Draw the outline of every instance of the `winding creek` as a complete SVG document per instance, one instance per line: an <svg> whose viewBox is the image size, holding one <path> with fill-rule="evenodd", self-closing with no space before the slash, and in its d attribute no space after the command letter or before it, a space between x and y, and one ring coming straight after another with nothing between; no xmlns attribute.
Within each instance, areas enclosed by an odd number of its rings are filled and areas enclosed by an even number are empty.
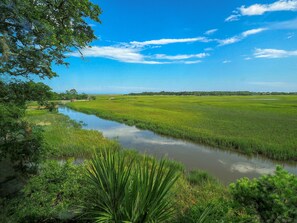
<svg viewBox="0 0 297 223"><path fill-rule="evenodd" d="M226 184L242 177L247 177L251 178L260 176L262 174L273 173L276 164L282 164L288 171L297 175L297 163L293 164L275 162L268 159L255 157L251 158L234 152L211 148L206 146L164 136L161 136L150 131L140 129L113 121L103 119L96 116L78 112L66 107L60 106L58 112L65 115L78 122L84 122L83 128L88 129L97 130L103 133L104 136L111 139L115 139L125 148L131 148L143 153L151 154L157 157L162 157L166 155L170 158L182 162L188 170L201 169L206 171L219 179Z"/></svg>

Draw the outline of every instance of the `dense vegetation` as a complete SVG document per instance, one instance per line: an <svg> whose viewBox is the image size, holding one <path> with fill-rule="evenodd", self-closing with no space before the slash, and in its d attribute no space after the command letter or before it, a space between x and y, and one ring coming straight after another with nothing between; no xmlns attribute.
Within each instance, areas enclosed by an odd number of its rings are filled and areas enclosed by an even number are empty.
<svg viewBox="0 0 297 223"><path fill-rule="evenodd" d="M61 65L67 65L65 52L69 52L75 48L77 49L85 47L96 38L92 29L85 20L100 22L99 17L101 11L98 5L94 4L88 0L73 0L69 1L59 0L4 0L0 2L0 9L1 13L0 20L0 117L0 152L1 158L10 158L12 165L20 167L21 170L32 169L27 167L37 166L39 158L38 154L42 154L42 140L36 126L31 126L22 119L25 111L27 101L34 100L41 101L40 105L47 105L53 111L55 107L54 103L47 104L46 100L50 100L49 93L49 87L43 84L31 82L31 79L35 77L44 78L51 78L58 75L52 70L52 64Z"/></svg>
<svg viewBox="0 0 297 223"><path fill-rule="evenodd" d="M23 190L14 199L0 199L2 211L0 217L5 222L84 222L96 220L98 222L112 222L112 219L145 219L139 222L148 222L153 219L159 219L158 223L165 221L176 222L266 222L261 220L263 215L272 207L279 218L284 217L290 222L294 222L295 218L297 181L295 176L279 169L276 176L266 176L258 180L251 181L247 179L240 180L229 188L224 186L204 172L198 171L186 172L182 164L169 160L159 161L152 157L146 157L130 150L122 150L117 143L107 140L98 132L81 129L81 125L70 120L65 116L45 110L28 109L26 120L41 127L48 152L45 160L40 167L38 174L29 179ZM265 209L259 209L254 200L261 198L265 200ZM96 150L96 154L92 160L80 160L78 165L73 159L88 157ZM167 213L158 213L158 211L163 210L160 205L164 205L169 208ZM122 208L112 209L115 203ZM164 188L168 191L163 196ZM74 157L71 159L63 159L66 157Z"/></svg>
<svg viewBox="0 0 297 223"><path fill-rule="evenodd" d="M102 117L115 120L170 136L186 139L222 148L233 149L246 154L260 154L273 159L282 160L296 160L297 156L297 121L296 96L213 96L205 97L183 96L98 96L96 101L71 103L67 106L83 112L95 114Z"/></svg>
<svg viewBox="0 0 297 223"><path fill-rule="evenodd" d="M260 92L240 91L190 91L174 92L163 91L159 92L152 92L132 93L128 94L133 96L138 95L184 95L203 96L235 96L262 95L297 95L297 92Z"/></svg>

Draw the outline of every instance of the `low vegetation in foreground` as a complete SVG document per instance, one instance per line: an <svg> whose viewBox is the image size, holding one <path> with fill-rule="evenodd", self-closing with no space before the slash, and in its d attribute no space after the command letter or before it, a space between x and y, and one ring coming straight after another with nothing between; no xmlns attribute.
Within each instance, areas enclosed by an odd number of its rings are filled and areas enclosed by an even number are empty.
<svg viewBox="0 0 297 223"><path fill-rule="evenodd" d="M195 171L187 172L182 164L169 160L157 160L153 157L142 155L132 150L123 150L117 144L102 137L100 133L96 134L92 131L82 130L81 126L71 121L65 116L43 110L32 110L27 112L26 119L41 126L46 148L49 152L44 160L39 166L38 172L26 181L24 188L15 197L7 197L0 200L1 211L0 218L2 222L117 222L174 222L191 223L214 222L295 222L297 218L297 177L278 167L274 175L269 175L253 180L243 178L227 187L203 171ZM86 158L79 164L73 160L77 158ZM72 146L81 144L85 146L69 150ZM58 146L57 140L61 140L62 146ZM88 158L92 152L92 158Z"/></svg>
<svg viewBox="0 0 297 223"><path fill-rule="evenodd" d="M76 110L97 115L101 117L114 120L142 128L151 130L155 132L204 144L225 149L232 149L247 154L259 154L277 160L286 160L297 161L297 96L293 95L288 95L224 96L124 96L116 95L114 96L97 96L97 100L86 102L77 102L69 103L68 106Z"/></svg>

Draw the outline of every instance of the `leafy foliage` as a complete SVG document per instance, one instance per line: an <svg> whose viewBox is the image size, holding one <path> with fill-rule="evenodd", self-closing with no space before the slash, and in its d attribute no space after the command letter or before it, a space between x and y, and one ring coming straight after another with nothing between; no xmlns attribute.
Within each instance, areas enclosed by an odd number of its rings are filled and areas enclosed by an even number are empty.
<svg viewBox="0 0 297 223"><path fill-rule="evenodd" d="M133 159L129 159L124 153L117 151L112 153L110 150L103 152L92 160L88 170L88 177L87 184L92 186L88 192L89 197L84 204L86 215L98 222L163 222L168 220L173 216L172 201L170 197L170 193L171 189L178 177L178 172L174 169L167 169L165 160L158 162L154 159L145 158L141 163Z"/></svg>
<svg viewBox="0 0 297 223"><path fill-rule="evenodd" d="M59 163L59 161L48 161L44 163L38 175L32 177L26 185L21 195L6 204L4 222L18 222L22 223L29 222L27 223L40 222L62 222L77 218L77 208L80 206L81 202L84 198L84 186L82 185L85 174L84 165L74 165L73 160L69 160L64 163Z"/></svg>
<svg viewBox="0 0 297 223"><path fill-rule="evenodd" d="M3 157L9 156L12 162L25 171L27 166L36 166L38 157L41 153L41 135L38 127L34 127L22 120L27 101L36 100L40 105L44 105L50 110L55 110L55 105L46 101L52 97L52 93L49 87L42 83L27 82L21 81L21 77L27 78L31 75L36 75L42 78L46 77L50 78L56 76L51 66L53 63L60 64L68 64L64 61L65 57L65 52L69 51L73 48L79 48L86 47L95 37L93 31L85 20L88 18L95 21L100 22L98 17L101 12L100 8L88 0L4 0L0 2L0 72L1 76L7 76L8 81L4 82L0 79L0 104L1 114L0 125L1 129L0 136L0 152ZM19 77L12 82L14 76Z"/></svg>
<svg viewBox="0 0 297 223"><path fill-rule="evenodd" d="M0 159L9 158L16 170L24 173L29 172L27 173L36 172L37 165L42 158L45 153L43 145L43 140L41 132L42 131L38 126L33 126L27 122L22 120L21 118L23 115L23 110L16 106L11 105L7 106L0 103Z"/></svg>
<svg viewBox="0 0 297 223"><path fill-rule="evenodd" d="M16 105L20 107L25 108L26 102L31 101L35 101L40 105L44 105L48 102L47 101L51 99L53 92L52 92L50 87L40 82L36 83L32 81L25 82L21 81L12 81L7 83L0 80L0 103L5 104L11 104Z"/></svg>
<svg viewBox="0 0 297 223"><path fill-rule="evenodd" d="M25 109L27 101L34 100L38 102L39 104L44 105L51 96L51 89L46 85L42 83L26 82L19 81L6 83L0 81L0 155L1 155L0 159L9 158L16 169L24 173L27 172L34 172L36 169L39 162L45 154L43 143L42 132L41 128L33 125L24 120Z"/></svg>
<svg viewBox="0 0 297 223"><path fill-rule="evenodd" d="M85 20L88 18L97 22L101 22L98 17L101 13L100 8L88 0L2 0L0 3L0 9L1 13L0 20L0 62L0 73L5 73L14 76L21 76L28 77L31 73L40 77L53 77L57 75L51 68L51 63L62 64L68 64L64 61L65 57L65 52L69 51L73 48L79 48L86 47L92 40L96 38L91 28Z"/></svg>
<svg viewBox="0 0 297 223"><path fill-rule="evenodd" d="M79 94L75 89L70 89L72 90L66 90L66 92L64 93L56 93L56 91L53 95L52 99L55 100L71 100L75 99L80 100L84 100L89 99L90 96L84 93Z"/></svg>
<svg viewBox="0 0 297 223"><path fill-rule="evenodd" d="M260 217L261 221L266 223L273 222L297 222L297 176L289 173L282 168L283 167L277 166L276 170L274 175L265 175L258 179L249 180L248 178L243 178L234 183L230 185L231 192L234 198L238 202L238 206L239 205L245 206L250 208Z"/></svg>

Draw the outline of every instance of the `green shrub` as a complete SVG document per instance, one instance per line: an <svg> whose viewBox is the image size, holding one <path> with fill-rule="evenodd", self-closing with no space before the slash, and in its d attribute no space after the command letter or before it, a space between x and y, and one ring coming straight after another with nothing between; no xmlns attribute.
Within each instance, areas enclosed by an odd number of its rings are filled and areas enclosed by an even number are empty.
<svg viewBox="0 0 297 223"><path fill-rule="evenodd" d="M297 178L296 176L285 171L282 167L278 166L276 170L274 175L267 175L263 176L258 179L249 180L248 178L243 178L234 183L230 185L231 192L234 198L234 200L238 202L238 205L248 208L258 215L262 222L297 222Z"/></svg>
<svg viewBox="0 0 297 223"><path fill-rule="evenodd" d="M63 163L56 161L48 161L42 165L39 175L32 177L23 190L22 194L8 203L5 210L6 214L5 218L7 222L33 223L34 222L65 222L71 220L76 217L78 212L77 209L84 197L84 187L82 184L82 180L85 175L84 166L82 165L74 165L72 160L68 160L67 162Z"/></svg>
<svg viewBox="0 0 297 223"><path fill-rule="evenodd" d="M174 213L171 195L171 189L178 177L178 171L173 168L167 168L165 159L159 162L155 159L145 158L141 161L130 159L125 153L118 151L112 153L108 150L93 158L88 169L88 176L86 184L91 185L88 189L89 198L85 200L83 212L86 218L90 218L98 222L163 222L171 219Z"/></svg>

